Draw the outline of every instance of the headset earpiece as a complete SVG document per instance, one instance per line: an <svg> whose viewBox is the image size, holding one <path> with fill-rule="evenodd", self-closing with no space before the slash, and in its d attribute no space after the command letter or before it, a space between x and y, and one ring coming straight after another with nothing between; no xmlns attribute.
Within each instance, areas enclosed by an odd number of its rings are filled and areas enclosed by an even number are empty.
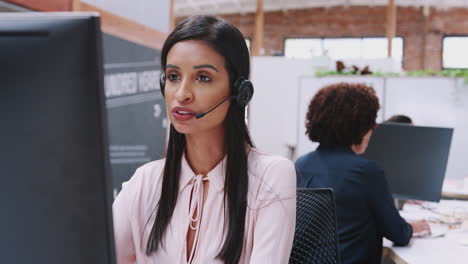
<svg viewBox="0 0 468 264"><path fill-rule="evenodd" d="M253 84L248 80L243 77L240 77L234 84L235 96L236 94L236 100L239 106L244 107L248 104L253 96L254 91Z"/></svg>
<svg viewBox="0 0 468 264"><path fill-rule="evenodd" d="M159 82L160 86L161 94L162 92L163 97L165 97L165 88L166 78L165 73L161 73Z"/></svg>

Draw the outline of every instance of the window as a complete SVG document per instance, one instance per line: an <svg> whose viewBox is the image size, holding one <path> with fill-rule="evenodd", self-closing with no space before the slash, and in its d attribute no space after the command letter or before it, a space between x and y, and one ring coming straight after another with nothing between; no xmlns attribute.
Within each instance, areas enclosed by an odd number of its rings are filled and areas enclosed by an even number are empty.
<svg viewBox="0 0 468 264"><path fill-rule="evenodd" d="M388 47L387 38L377 38L290 38L285 40L285 56L291 58L310 58L314 56L322 56L327 55L333 59L378 59L387 57ZM392 44L392 57L399 62L402 63L403 55L403 37L398 37L393 39Z"/></svg>
<svg viewBox="0 0 468 264"><path fill-rule="evenodd" d="M468 53L466 50L468 46L468 36L448 36L443 38L443 43L442 60L443 68L468 68Z"/></svg>

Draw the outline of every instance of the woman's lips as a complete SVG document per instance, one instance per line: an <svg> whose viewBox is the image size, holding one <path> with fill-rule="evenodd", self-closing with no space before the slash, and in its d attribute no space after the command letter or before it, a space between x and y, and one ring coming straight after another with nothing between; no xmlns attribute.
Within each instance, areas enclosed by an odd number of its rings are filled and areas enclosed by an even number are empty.
<svg viewBox="0 0 468 264"><path fill-rule="evenodd" d="M183 121L188 120L192 118L197 114L191 110L187 108L178 107L174 107L176 108L173 108L172 112L176 120Z"/></svg>

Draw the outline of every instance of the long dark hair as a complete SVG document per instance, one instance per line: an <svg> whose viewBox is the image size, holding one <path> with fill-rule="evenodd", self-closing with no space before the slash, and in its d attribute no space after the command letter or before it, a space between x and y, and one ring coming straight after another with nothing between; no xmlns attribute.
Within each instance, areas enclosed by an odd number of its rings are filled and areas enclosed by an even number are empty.
<svg viewBox="0 0 468 264"><path fill-rule="evenodd" d="M242 251L246 216L248 184L247 147L253 147L245 121L245 108L238 105L235 101L231 101L228 112L223 124L225 129L224 144L224 149L227 159L224 192L225 214L228 218L227 235L223 245L217 257L226 263L238 263ZM193 16L182 21L169 36L163 46L161 53L161 67L165 72L167 60L167 55L172 46L178 42L188 40L198 40L206 42L224 58L226 68L229 74L231 93L234 94L233 83L240 77L248 78L250 70L250 56L242 33L234 26L221 18L212 16ZM146 254L150 255L158 250L159 246L163 246L162 241L172 216L177 200L180 175L181 159L186 147L185 135L180 133L171 125L162 183L162 189L155 220L147 243Z"/></svg>

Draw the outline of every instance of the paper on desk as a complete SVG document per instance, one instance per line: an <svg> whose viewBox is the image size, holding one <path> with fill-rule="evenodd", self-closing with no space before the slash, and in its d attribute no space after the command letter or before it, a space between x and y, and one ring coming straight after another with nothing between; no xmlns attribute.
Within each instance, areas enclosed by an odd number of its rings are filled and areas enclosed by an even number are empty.
<svg viewBox="0 0 468 264"><path fill-rule="evenodd" d="M434 224L430 223L429 224L431 231L431 235L428 236L428 238L433 238L442 237L446 235L446 234L449 229L447 225L438 224Z"/></svg>

